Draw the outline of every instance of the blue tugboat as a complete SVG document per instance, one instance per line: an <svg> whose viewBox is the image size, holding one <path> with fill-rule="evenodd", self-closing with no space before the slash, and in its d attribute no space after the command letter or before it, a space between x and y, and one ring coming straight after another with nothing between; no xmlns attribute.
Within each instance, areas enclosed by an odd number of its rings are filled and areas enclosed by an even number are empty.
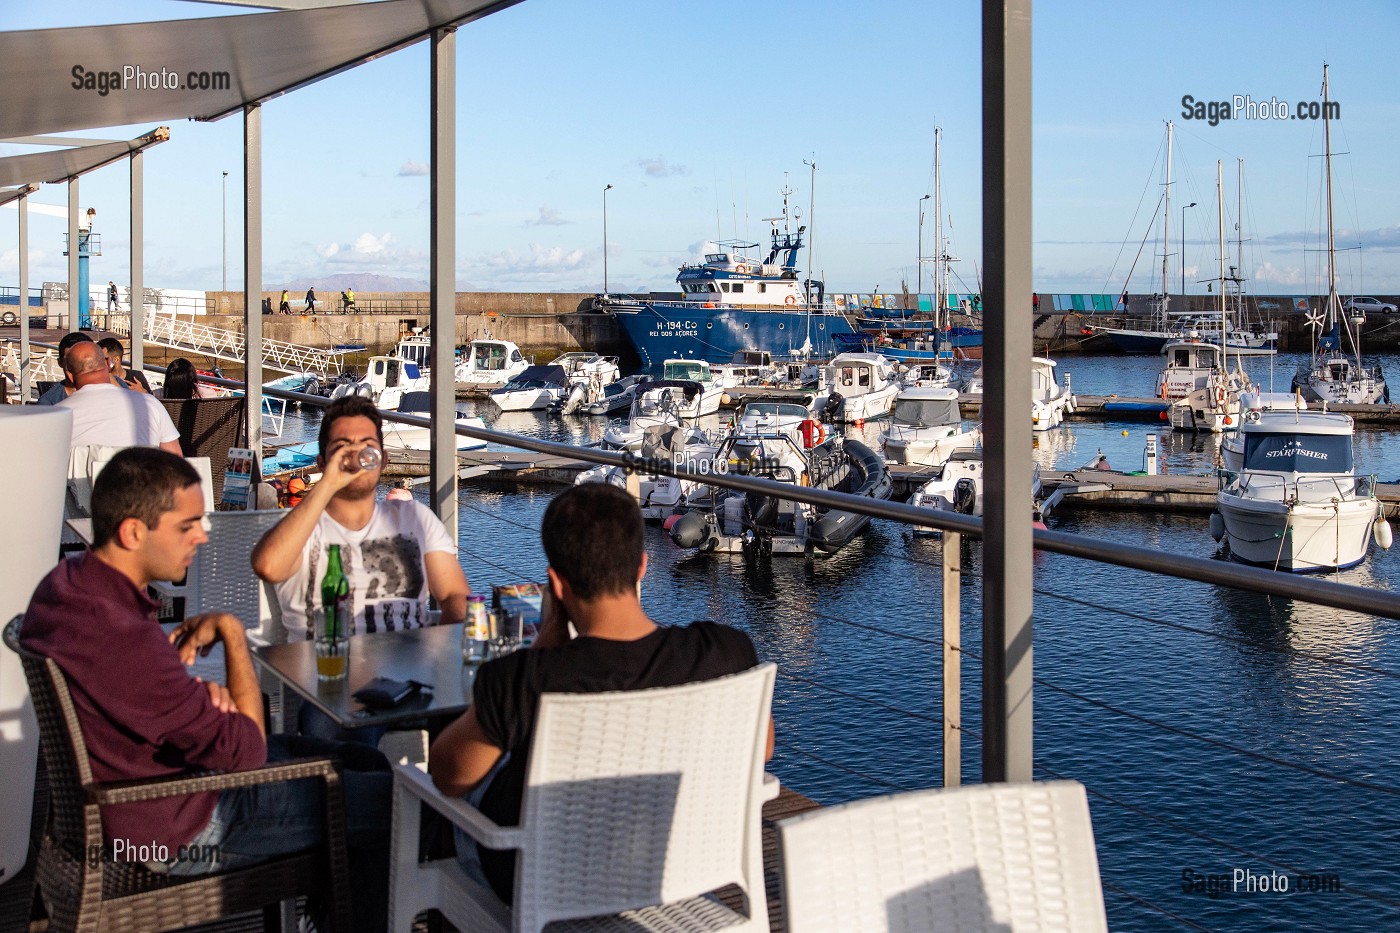
<svg viewBox="0 0 1400 933"><path fill-rule="evenodd" d="M757 259L750 252L760 244L735 240L717 241L719 251L705 255L703 263L682 265L676 280L683 295L680 301L648 301L601 295L597 305L615 316L638 353L644 367L657 370L667 359L696 359L727 364L740 350L765 350L777 358L829 357L840 351L832 338L854 332L845 315L825 305L823 282L799 279L797 256L804 243L805 224L790 232L788 202L789 190L784 190L783 217L772 219L771 245L765 258Z"/></svg>

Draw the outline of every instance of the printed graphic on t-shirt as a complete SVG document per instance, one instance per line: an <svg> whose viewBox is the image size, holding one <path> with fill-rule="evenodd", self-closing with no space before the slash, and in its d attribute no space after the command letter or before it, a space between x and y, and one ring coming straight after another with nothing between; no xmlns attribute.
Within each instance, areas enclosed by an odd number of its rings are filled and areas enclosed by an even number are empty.
<svg viewBox="0 0 1400 933"><path fill-rule="evenodd" d="M420 627L426 623L425 605L421 597L425 597L424 559L420 543L413 536L401 535L364 541L356 548L343 548L354 601L363 619L363 633L372 633ZM322 550L318 549L309 554L306 601L307 608L320 605L319 583L324 557ZM307 613L307 637L312 638L312 613Z"/></svg>

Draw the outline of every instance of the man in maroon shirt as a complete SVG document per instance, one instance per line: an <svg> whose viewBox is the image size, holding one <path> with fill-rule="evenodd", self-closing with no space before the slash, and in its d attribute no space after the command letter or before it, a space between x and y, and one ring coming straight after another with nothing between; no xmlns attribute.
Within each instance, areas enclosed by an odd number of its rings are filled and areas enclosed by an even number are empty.
<svg viewBox="0 0 1400 933"><path fill-rule="evenodd" d="M265 734L261 695L241 621L226 612L189 617L167 637L160 628L145 588L153 581L182 578L206 536L199 475L185 460L155 448L130 448L117 453L95 481L92 497L93 545L90 551L61 562L37 587L24 618L19 639L26 648L56 660L68 680L95 778L102 782L145 779L205 770L245 770L297 755L340 752L339 744ZM228 870L316 845L321 834L319 784L312 779L102 807L104 833L115 857L145 861L153 870L188 875ZM384 930L391 775L381 754L365 748L348 751L344 784L357 926ZM190 677L186 668L218 642L224 645L227 687Z"/></svg>

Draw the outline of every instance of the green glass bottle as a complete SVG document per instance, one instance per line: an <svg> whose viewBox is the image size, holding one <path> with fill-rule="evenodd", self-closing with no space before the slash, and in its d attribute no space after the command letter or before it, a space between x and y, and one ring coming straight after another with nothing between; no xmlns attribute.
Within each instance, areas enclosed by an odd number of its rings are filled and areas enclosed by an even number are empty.
<svg viewBox="0 0 1400 933"><path fill-rule="evenodd" d="M339 545L329 545L326 570L321 583L321 592L325 623L321 637L329 639L348 636L351 626L352 607L348 580L344 573Z"/></svg>

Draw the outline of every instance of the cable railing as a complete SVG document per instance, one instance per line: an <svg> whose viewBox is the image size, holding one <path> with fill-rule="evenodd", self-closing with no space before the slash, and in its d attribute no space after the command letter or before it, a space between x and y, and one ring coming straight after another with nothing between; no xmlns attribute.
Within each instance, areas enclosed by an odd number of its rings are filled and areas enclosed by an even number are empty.
<svg viewBox="0 0 1400 933"><path fill-rule="evenodd" d="M1177 555L1067 533L1036 530L1033 543L1038 550L1250 592L1284 597L1348 611L1400 619L1400 595L1200 558ZM626 453L586 448L488 429L454 426L455 433L522 450L649 473L694 479L725 488L771 495L943 531L943 564L963 551L962 535L979 539L982 521L973 517L739 475L707 473ZM854 627L878 636L944 650L942 711L928 712L890 703L789 671L780 671L782 680L807 690L817 690L890 716L943 728L946 785L948 758L961 759L961 736L980 742L980 733L962 724L958 691L948 692L949 683L958 683L961 656L980 662L980 652L963 646L946 629L946 616L960 619L961 577L944 566L944 634L901 632L889 627L806 608L803 613L815 620ZM1183 740L1199 743L1260 764L1367 793L1398 794L1400 788L1272 755L1135 712L1040 676L1033 679L1036 687L1109 716ZM1089 794L1170 831L1276 868L1301 874L1292 863L1184 825L1087 784ZM885 791L904 791L928 784L873 774L785 737L776 742L781 752ZM1235 637L1036 587L1037 595L1200 636L1221 639L1263 652L1269 649ZM1105 878L1104 889L1187 929L1207 928ZM1395 680L1400 674L1380 667L1289 649L1290 656ZM1400 909L1400 898L1348 882L1342 893L1390 908ZM459 506L524 531L535 531L535 527L461 499ZM521 570L464 547L459 555L518 578ZM322 397L267 387L266 394L321 408L330 403ZM431 428L430 418L385 412L385 420ZM1034 768L1053 777L1071 777L1051 767L1040 755ZM889 553L891 558L931 567L935 563ZM206 379L232 388L243 385L235 380Z"/></svg>

